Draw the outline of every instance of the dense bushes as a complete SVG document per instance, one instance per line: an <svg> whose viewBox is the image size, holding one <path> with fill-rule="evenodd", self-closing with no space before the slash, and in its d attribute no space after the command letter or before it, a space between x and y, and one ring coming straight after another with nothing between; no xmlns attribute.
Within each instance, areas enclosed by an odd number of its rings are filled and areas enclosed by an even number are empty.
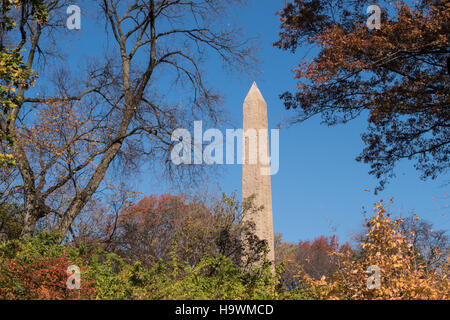
<svg viewBox="0 0 450 320"><path fill-rule="evenodd" d="M66 283L69 275L66 273L68 266L75 265L83 266L83 259L84 257L83 248L78 248L58 244L56 235L47 232L43 232L34 237L25 241L13 240L7 242L0 245L0 298L5 299L87 299L93 297L94 291L92 284L88 276L83 282L80 290L68 290ZM84 267L80 271L85 272Z"/></svg>
<svg viewBox="0 0 450 320"><path fill-rule="evenodd" d="M271 268L268 263L244 273L230 258L219 254L215 257L204 256L197 265L190 265L186 262L179 260L174 250L171 260L167 262L160 260L147 269L139 262L129 264L116 254L107 252L99 246L82 246L62 245L57 242L57 235L42 231L35 237L23 241L13 240L0 245L0 298L5 299L275 299L281 297L277 291L275 277L270 273ZM81 290L69 290L65 284L69 275L65 272L70 265L78 265L81 270Z"/></svg>
<svg viewBox="0 0 450 320"><path fill-rule="evenodd" d="M166 195L158 198L150 197L121 211L115 229L111 231L108 224L100 225L99 229L111 234L106 241L101 237L88 236L89 241L82 241L78 238L71 238L70 243L60 244L61 236L43 230L34 237L20 240L10 240L0 245L0 298L7 299L274 299L282 296L275 277L271 272L272 268L269 263L264 262L265 242L254 237L252 226L242 222L242 213L255 209L250 205L241 208L235 196L229 197L225 196L210 209L200 202L188 202L181 196ZM71 264L81 268L81 290L71 290L66 287L67 269Z"/></svg>
<svg viewBox="0 0 450 320"><path fill-rule="evenodd" d="M406 235L403 220L392 218L379 203L375 208L375 214L366 221L367 232L360 241L360 248L352 249L348 246L341 246L332 238L306 244L302 242L295 248L277 248L278 257L276 271L272 274L272 267L267 261L245 268L233 258L218 251L213 254L207 251L194 263L184 255L176 236L172 240L169 256L147 263L106 250L104 244L96 243L59 244L59 236L43 230L36 237L19 240L11 240L0 244L0 299L448 299L449 285L448 277L449 265L448 251L435 249L433 263L429 262L412 242L411 230ZM81 286L79 290L68 289L66 283L69 276L66 272L69 265L77 265L81 270ZM380 267L380 288L371 288L367 286L368 275L367 270L370 265ZM323 268L322 276L310 271L310 263L328 266L330 260L333 264L333 268ZM300 270L288 279L295 279L286 286L286 271ZM324 251L328 251L329 260L324 260ZM308 263L302 265L303 252ZM319 263L313 262L319 251Z"/></svg>

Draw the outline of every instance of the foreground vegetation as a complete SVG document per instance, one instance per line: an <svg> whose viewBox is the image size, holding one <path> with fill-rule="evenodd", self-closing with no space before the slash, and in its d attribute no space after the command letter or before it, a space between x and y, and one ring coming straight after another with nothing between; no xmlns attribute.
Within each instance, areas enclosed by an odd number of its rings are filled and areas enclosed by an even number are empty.
<svg viewBox="0 0 450 320"><path fill-rule="evenodd" d="M212 240L194 254L189 242L196 237L182 238L185 230L195 233L195 223L187 224L171 236L169 254L151 258L142 251L141 258L129 255L123 238L120 243L121 250L102 241L79 242L75 241L60 243L60 236L44 230L32 238L10 240L0 244L0 298L5 299L448 299L449 287L448 274L449 268L448 241L445 237L425 249L434 252L425 252L421 242L411 227L405 228L405 220L392 218L385 210L381 203L376 205L374 215L366 220L367 233L361 235L360 248L352 249L348 244L340 246L335 237L323 241L319 239L309 246L304 243L292 247L278 238L276 267L274 272L269 262L264 260L264 246L260 247L262 255L245 250L245 237L233 238L232 228L242 226L242 221L233 221L230 225L223 224L223 217L231 218L222 210L236 204L226 197L221 201L228 201L228 206L220 206L222 215L215 211L212 217L216 219L215 229L205 230ZM80 266L81 274L81 286L79 290L67 288L68 277L67 268L72 265ZM368 289L368 266L377 266L380 270L380 287ZM124 237L124 222L119 222L118 237ZM129 220L130 208L122 214ZM219 230L220 236L215 238L214 232ZM412 221L418 226L416 216ZM227 250L232 243L233 251ZM257 257L250 263L250 257ZM298 260L301 251L304 255ZM140 227L147 228L141 222Z"/></svg>

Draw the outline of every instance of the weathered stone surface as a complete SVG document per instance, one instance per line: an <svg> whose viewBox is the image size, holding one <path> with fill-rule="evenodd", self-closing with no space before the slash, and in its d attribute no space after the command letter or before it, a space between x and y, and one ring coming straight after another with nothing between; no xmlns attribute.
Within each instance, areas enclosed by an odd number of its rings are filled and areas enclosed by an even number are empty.
<svg viewBox="0 0 450 320"><path fill-rule="evenodd" d="M249 147L250 139L246 139L244 134L243 150L242 199L255 195L255 200L254 204L258 207L263 205L264 209L251 216L244 217L244 219L249 219L255 223L256 230L256 234L259 238L267 241L269 248L268 257L269 261L274 261L274 244L273 225L272 208L271 185L271 175L261 175L261 167L267 167L268 159L261 159L260 140L267 141L266 148L262 153L269 156L267 105L255 82L253 84L245 99L243 106L243 128L245 133L250 129L255 129L258 135L257 160L256 164L250 162L249 151L253 150ZM266 130L260 133L260 129Z"/></svg>

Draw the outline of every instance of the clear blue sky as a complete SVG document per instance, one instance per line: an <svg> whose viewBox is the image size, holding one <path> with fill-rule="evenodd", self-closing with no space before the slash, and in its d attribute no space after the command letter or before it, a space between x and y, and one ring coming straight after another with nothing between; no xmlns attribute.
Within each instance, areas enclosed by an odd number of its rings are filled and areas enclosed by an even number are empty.
<svg viewBox="0 0 450 320"><path fill-rule="evenodd" d="M390 208L395 215L405 215L414 210L419 216L433 222L438 229L449 229L449 218L441 213L450 211L444 207L449 199L443 195L449 190L444 184L448 176L435 181L421 181L411 162L405 161L396 169L397 177L388 184L384 192L376 196L364 189L373 190L377 182L372 176L368 175L369 167L354 160L363 147L360 135L365 129L366 125L365 119L361 118L344 126L328 127L320 124L319 119L313 119L300 125L282 129L280 133L280 172L272 178L273 208L275 232L283 233L285 240L294 241L312 239L321 235L331 235L334 227L340 239L345 241L355 232L359 230L362 219L362 206L370 209L377 200L383 199L387 201L394 196L394 203ZM234 10L228 23L240 23L248 36L257 37L261 50L257 53L261 62L258 68L263 72L255 79L243 75L231 76L219 68L220 62L213 59L208 64L211 68L207 74L207 80L225 96L225 107L235 126L240 128L242 120L242 102L254 79L268 104L269 126L275 128L282 118L292 116L292 111L286 111L278 97L280 93L296 88L291 69L295 68L305 53L300 51L294 54L274 48L271 44L278 39L279 21L274 12L283 8L284 0L252 0L247 6ZM72 52L75 56L85 57L98 49L98 53L105 49L97 46L95 38L103 33L103 27L99 26L92 15L83 15L81 31L75 31L66 39L68 48L75 48ZM219 180L210 183L217 184L224 192L241 191L241 167L237 165L219 167L222 174ZM147 183L145 178L136 187L147 194L168 192L169 186L156 183ZM80 3L83 14L85 7ZM90 2L82 1L84 6Z"/></svg>

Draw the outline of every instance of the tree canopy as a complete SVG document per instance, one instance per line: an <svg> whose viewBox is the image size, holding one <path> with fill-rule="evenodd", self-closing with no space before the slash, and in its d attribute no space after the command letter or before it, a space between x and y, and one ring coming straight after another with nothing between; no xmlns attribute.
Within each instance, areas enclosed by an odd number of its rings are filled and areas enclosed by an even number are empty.
<svg viewBox="0 0 450 320"><path fill-rule="evenodd" d="M366 25L369 16L365 13L371 1L338 0L334 1L314 0L297 0L288 3L279 13L281 24L280 39L273 45L281 49L295 52L304 45L311 45L315 54L311 60L302 59L294 72L298 83L296 92L286 92L280 95L286 108L298 110L292 122L301 122L319 114L326 125L345 123L360 116L368 116L368 130L361 136L366 146L356 160L371 164L370 173L379 178L380 183L376 190L382 190L387 180L394 175L394 166L402 159L414 160L416 168L426 177L434 178L449 169L450 117L449 75L448 71L450 4L446 1L380 1L381 24L379 29L370 30Z"/></svg>

